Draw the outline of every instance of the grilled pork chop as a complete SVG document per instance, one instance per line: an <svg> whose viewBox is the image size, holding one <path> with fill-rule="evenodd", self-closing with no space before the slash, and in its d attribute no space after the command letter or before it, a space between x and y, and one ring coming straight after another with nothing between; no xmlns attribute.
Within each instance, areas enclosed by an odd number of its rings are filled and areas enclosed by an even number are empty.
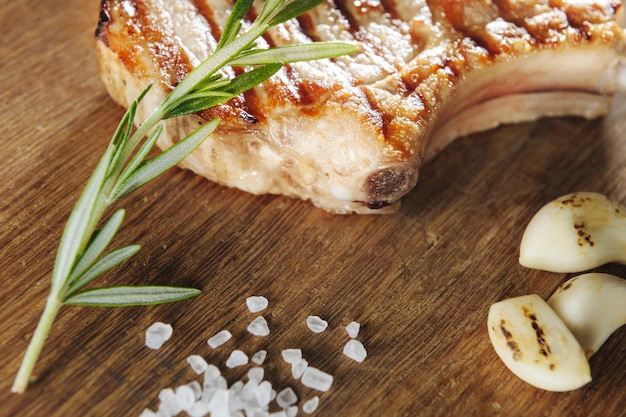
<svg viewBox="0 0 626 417"><path fill-rule="evenodd" d="M616 21L622 4L612 0L348 0L329 0L307 14L274 29L263 39L270 46L316 41L354 42L360 51L352 56L288 65L271 79L235 100L202 113L166 121L158 146L167 148L208 119L218 116L222 121L217 131L181 165L218 183L255 193L272 193L300 197L330 211L342 213L388 212L416 184L419 168L455 138L506 123L529 121L546 116L572 115L593 118L608 112L611 96L625 86L624 70L625 34ZM103 0L96 42L101 77L112 98L125 107L152 81L155 85L137 113L142 120L191 69L212 52L232 5L232 0Z"/></svg>

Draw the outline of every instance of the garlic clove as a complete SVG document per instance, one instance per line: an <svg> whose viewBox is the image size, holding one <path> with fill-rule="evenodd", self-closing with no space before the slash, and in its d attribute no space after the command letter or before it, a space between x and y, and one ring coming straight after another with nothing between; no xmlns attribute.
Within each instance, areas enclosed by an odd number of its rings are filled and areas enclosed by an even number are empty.
<svg viewBox="0 0 626 417"><path fill-rule="evenodd" d="M587 358L591 357L609 337L613 333L620 327L626 323L626 280L613 275L601 273L588 273L573 278L561 285L548 301L548 304L563 321L577 339L586 354Z"/></svg>
<svg viewBox="0 0 626 417"><path fill-rule="evenodd" d="M526 267L555 272L582 272L610 262L626 263L626 210L623 206L601 194L589 192L577 192L556 199L541 208L530 221L522 237L519 260L520 264Z"/></svg>
<svg viewBox="0 0 626 417"><path fill-rule="evenodd" d="M491 305L488 316L488 331L491 342L497 354L509 369L522 380L538 388L556 392L575 390L591 381L590 367L584 352L570 330L542 298L533 294L504 300Z"/></svg>

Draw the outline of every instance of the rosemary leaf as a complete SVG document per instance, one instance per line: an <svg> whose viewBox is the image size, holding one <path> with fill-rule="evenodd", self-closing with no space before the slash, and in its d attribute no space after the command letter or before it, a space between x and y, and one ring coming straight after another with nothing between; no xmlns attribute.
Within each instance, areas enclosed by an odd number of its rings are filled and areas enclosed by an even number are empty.
<svg viewBox="0 0 626 417"><path fill-rule="evenodd" d="M145 306L180 301L196 296L201 292L193 288L162 286L115 286L92 289L76 293L65 300L64 304L72 305L111 307Z"/></svg>
<svg viewBox="0 0 626 417"><path fill-rule="evenodd" d="M237 0L234 5L229 18L222 32L222 35L216 48L217 49L221 49L227 44L233 41L239 33L241 29L241 22L245 17L253 2L253 0Z"/></svg>
<svg viewBox="0 0 626 417"><path fill-rule="evenodd" d="M118 177L113 188L110 193L112 200L116 199L118 194L119 190L128 179L130 177L134 174L144 161L156 143L163 129L163 125L158 125L152 132L145 142L139 148Z"/></svg>
<svg viewBox="0 0 626 417"><path fill-rule="evenodd" d="M128 179L124 183L115 197L117 199L127 194L150 181L177 164L196 148L212 133L219 123L219 119L215 119L203 125L190 135L185 138L157 156L142 163Z"/></svg>
<svg viewBox="0 0 626 417"><path fill-rule="evenodd" d="M234 95L238 95L269 79L273 75L282 67L282 63L274 62L245 73L233 78L228 88L229 92Z"/></svg>
<svg viewBox="0 0 626 417"><path fill-rule="evenodd" d="M127 260L139 251L141 245L128 245L114 250L101 258L91 266L74 281L70 285L67 291L70 295L111 269ZM68 297L66 296L64 303L67 301Z"/></svg>
<svg viewBox="0 0 626 417"><path fill-rule="evenodd" d="M316 60L324 58L331 58L353 53L357 50L356 46L348 44L330 43L311 43L285 46L268 49L264 49L252 50L242 53L238 59L231 61L231 65L236 66L248 66L265 65L278 62L287 63Z"/></svg>
<svg viewBox="0 0 626 417"><path fill-rule="evenodd" d="M71 284L89 268L90 268L97 259L103 252L116 234L123 221L125 213L124 209L118 209L111 217L102 228L101 230L97 231L73 269L68 281Z"/></svg>
<svg viewBox="0 0 626 417"><path fill-rule="evenodd" d="M277 3L284 3L278 8L279 12L275 14L269 24L270 26L274 26L280 24L297 17L320 4L324 2L324 0L298 0L282 1L278 0Z"/></svg>

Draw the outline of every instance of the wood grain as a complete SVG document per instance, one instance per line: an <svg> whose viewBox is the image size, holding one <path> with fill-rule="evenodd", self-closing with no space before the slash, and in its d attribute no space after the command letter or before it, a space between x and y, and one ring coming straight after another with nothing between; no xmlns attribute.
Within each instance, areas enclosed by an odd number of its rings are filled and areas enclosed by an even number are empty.
<svg viewBox="0 0 626 417"><path fill-rule="evenodd" d="M0 0L0 138L0 269L2 276L0 323L0 416L138 416L145 407L156 408L158 391L197 379L185 361L189 354L199 354L222 368L231 350L237 347L250 353L267 348L266 376L277 388L292 386L302 401L317 393L292 380L279 350L300 347L311 364L334 375L332 390L321 395L317 416L575 416L616 416L625 411L626 329L621 328L591 360L593 382L571 393L553 393L536 390L514 377L496 357L486 333L486 314L490 304L505 297L535 293L547 298L568 276L524 269L517 262L518 244L527 221L544 202L576 189L598 191L626 201L626 99L618 97L609 116L593 121L563 118L505 127L457 141L424 169L417 187L405 200L398 214L387 216L336 216L314 208L308 203L276 196L255 196L218 186L182 170L173 170L122 203L129 211L118 244L137 242L144 247L133 261L105 277L102 283L141 283L191 285L204 290L197 299L166 306L112 310L74 307L61 310L36 369L36 380L24 395L10 394L10 386L48 294L50 273L61 231L77 196L94 167L123 112L109 98L98 80L92 37L97 22L99 2L74 0L33 2ZM273 332L266 338L253 337L245 329L254 316L245 306L245 297L264 294L271 302L265 315ZM354 319L362 324L359 336L370 354L363 363L353 362L340 353L348 337L343 327ZM144 347L144 330L156 320L173 324L175 336L159 351ZM212 334L226 327L235 335L232 341L214 351L205 342ZM313 335L304 325L308 315L318 315L330 322L327 332ZM231 383L246 374L243 368L224 371ZM609 265L600 269L626 277L626 267Z"/></svg>

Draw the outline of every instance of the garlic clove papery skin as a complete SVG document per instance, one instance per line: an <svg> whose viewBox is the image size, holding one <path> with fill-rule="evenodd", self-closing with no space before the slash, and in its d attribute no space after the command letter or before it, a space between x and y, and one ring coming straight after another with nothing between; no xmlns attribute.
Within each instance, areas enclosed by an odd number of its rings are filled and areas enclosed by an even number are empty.
<svg viewBox="0 0 626 417"><path fill-rule="evenodd" d="M533 294L504 300L494 304L490 308L488 316L488 331L491 342L497 354L507 367L522 380L540 389L559 392L575 390L591 381L589 364L583 350L573 335L563 322L542 298Z"/></svg>
<svg viewBox="0 0 626 417"><path fill-rule="evenodd" d="M567 273L586 271L611 262L626 263L626 208L602 194L589 192L577 192L560 197L547 204L538 211L528 224L521 241L519 261L522 266L554 272Z"/></svg>
<svg viewBox="0 0 626 417"><path fill-rule="evenodd" d="M591 357L611 335L620 327L626 323L626 280L613 275L601 273L589 273L574 277L559 287L549 300L548 304L563 321L577 339L586 354L587 358Z"/></svg>

